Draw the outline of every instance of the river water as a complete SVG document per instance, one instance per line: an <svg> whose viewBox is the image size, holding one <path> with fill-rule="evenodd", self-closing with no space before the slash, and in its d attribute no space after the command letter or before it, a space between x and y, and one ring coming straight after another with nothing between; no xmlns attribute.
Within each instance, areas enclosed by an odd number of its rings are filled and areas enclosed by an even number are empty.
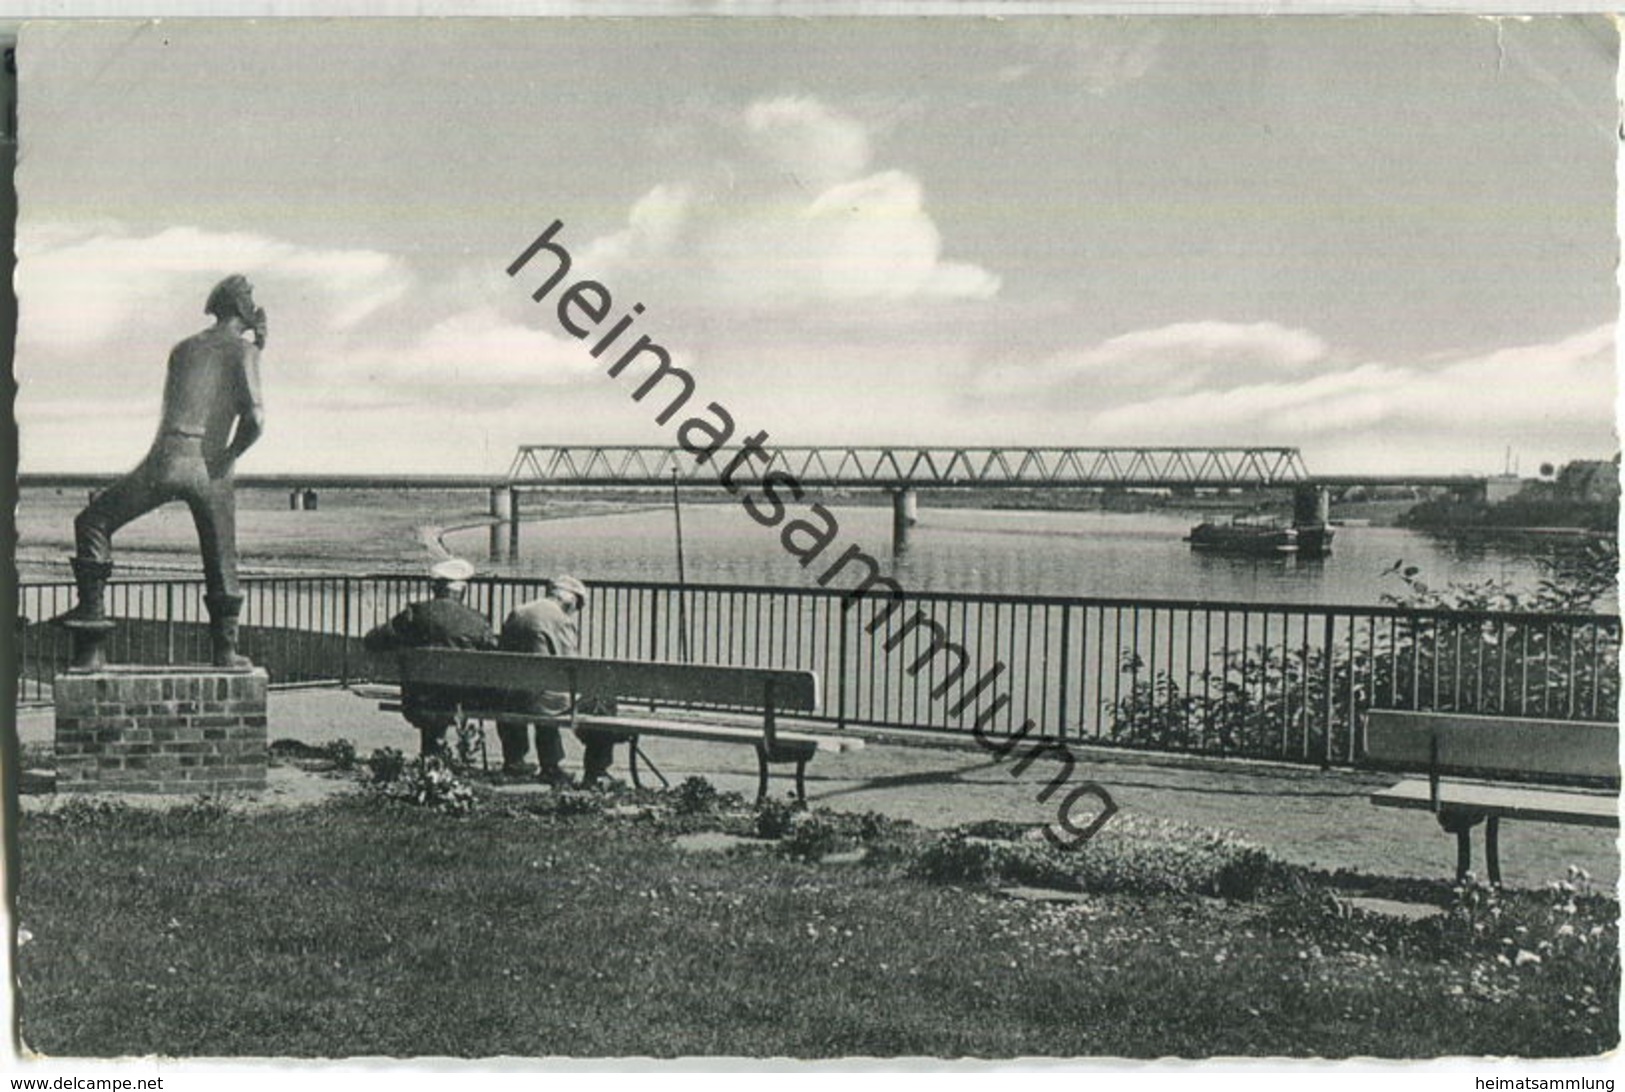
<svg viewBox="0 0 1625 1092"><path fill-rule="evenodd" d="M1340 527L1331 557L1320 559L1227 557L1193 552L1183 539L1198 518L1190 514L1026 511L922 508L906 556L893 563L889 557L891 512L883 507L834 508L840 532L820 560L803 569L779 542L779 530L760 527L738 505L687 505L682 510L685 578L692 582L809 586L850 545L857 544L888 566L900 584L911 590L1313 604L1374 604L1404 589L1396 578L1382 575L1398 560L1416 566L1432 584L1499 580L1529 591L1545 573L1539 559L1565 547L1559 540L1459 542L1392 527ZM668 508L597 517L550 520L522 525L519 556L485 567L528 574L571 572L585 579L677 580L675 514ZM447 533L446 544L474 560L488 558L488 528L480 527ZM860 577L855 566L831 584L848 588Z"/></svg>
<svg viewBox="0 0 1625 1092"><path fill-rule="evenodd" d="M891 507L826 501L840 528L822 558L804 569L780 545L780 530L761 527L737 503L699 503L685 499L682 509L685 576L689 582L807 587L850 545L872 553L906 590L1308 604L1371 605L1404 588L1384 572L1401 559L1434 584L1499 580L1529 591L1546 572L1540 561L1576 546L1575 540L1557 536L1459 540L1388 527L1340 527L1331 557L1320 559L1227 557L1194 553L1183 539L1200 515L1163 510L1146 512L986 510L921 506L908 553L894 563L890 556ZM669 504L643 507L608 496L588 504L527 497L526 515L557 516L523 523L518 557L491 559L483 493L410 490L328 490L317 511L291 511L278 491L246 489L239 496L239 542L245 572L422 572L438 539L488 572L539 575L570 571L582 579L677 580L675 516ZM19 568L23 581L67 581L73 515L83 503L82 492L23 490L18 510ZM185 507L176 503L135 522L117 535L118 579L194 574L199 568L195 533ZM855 566L830 586L848 588L860 578ZM807 516L805 507L794 507L787 520Z"/></svg>

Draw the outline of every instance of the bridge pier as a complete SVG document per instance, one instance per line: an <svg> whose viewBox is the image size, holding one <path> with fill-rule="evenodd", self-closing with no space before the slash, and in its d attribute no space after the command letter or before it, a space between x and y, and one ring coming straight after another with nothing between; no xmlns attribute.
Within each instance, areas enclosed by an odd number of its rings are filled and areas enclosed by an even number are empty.
<svg viewBox="0 0 1625 1092"><path fill-rule="evenodd" d="M908 547L909 529L918 522L918 510L917 491L909 486L891 490L893 510L893 524L892 551L894 555L901 555Z"/></svg>
<svg viewBox="0 0 1625 1092"><path fill-rule="evenodd" d="M305 498L304 491L298 487L294 487L289 494L288 503L290 511L299 511L304 509L305 505Z"/></svg>
<svg viewBox="0 0 1625 1092"><path fill-rule="evenodd" d="M489 512L492 520L489 529L489 559L494 562L503 560L507 536L511 533L509 526L513 521L512 490L506 486L494 486L489 491Z"/></svg>
<svg viewBox="0 0 1625 1092"><path fill-rule="evenodd" d="M509 513L508 536L508 555L510 559L518 558L520 554L520 540L521 512L520 493L517 487L509 486L507 492Z"/></svg>
<svg viewBox="0 0 1625 1092"><path fill-rule="evenodd" d="M1323 525L1329 521L1329 510L1330 492L1325 486L1305 485L1296 488L1294 492L1294 510L1293 521L1294 525Z"/></svg>

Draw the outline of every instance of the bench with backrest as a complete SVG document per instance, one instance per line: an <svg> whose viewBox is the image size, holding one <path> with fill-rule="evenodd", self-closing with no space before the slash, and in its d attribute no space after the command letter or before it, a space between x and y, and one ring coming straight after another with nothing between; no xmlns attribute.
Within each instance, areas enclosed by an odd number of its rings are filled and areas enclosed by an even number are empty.
<svg viewBox="0 0 1625 1092"><path fill-rule="evenodd" d="M819 705L817 676L807 671L576 657L547 657L518 653L416 648L398 653L398 680L403 691L427 686L447 704L443 709L416 703L414 707L446 717L461 726L472 721L536 721L574 729L578 735L590 732L628 744L628 768L634 785L639 785L639 739L657 737L752 746L758 759L758 798L767 796L770 765L794 764L797 797L805 800L805 766L818 752L861 750L862 739L779 730L778 716L815 712ZM584 712L596 708L628 707L705 707L705 715L691 719ZM561 718L540 717L529 711L531 696L544 691L570 695L572 714ZM382 708L399 711L402 704L397 696L382 703Z"/></svg>
<svg viewBox="0 0 1625 1092"><path fill-rule="evenodd" d="M1471 867L1470 827L1485 822L1486 871L1490 882L1500 884L1499 825L1502 818L1617 828L1620 779L1617 725L1608 723L1516 718L1436 712L1370 710L1365 721L1364 762L1374 768L1425 774L1371 794L1374 806L1431 810L1444 830L1457 836L1457 879L1463 880Z"/></svg>

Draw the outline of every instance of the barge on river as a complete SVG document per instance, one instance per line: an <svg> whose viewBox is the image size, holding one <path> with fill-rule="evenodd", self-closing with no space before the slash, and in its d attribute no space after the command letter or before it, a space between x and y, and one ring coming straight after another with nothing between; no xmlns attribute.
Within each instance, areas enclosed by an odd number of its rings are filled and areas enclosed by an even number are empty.
<svg viewBox="0 0 1625 1092"><path fill-rule="evenodd" d="M1324 523L1290 524L1273 517L1239 516L1226 523L1204 522L1194 527L1186 539L1194 550L1255 556L1282 556L1323 557L1330 552L1333 530Z"/></svg>

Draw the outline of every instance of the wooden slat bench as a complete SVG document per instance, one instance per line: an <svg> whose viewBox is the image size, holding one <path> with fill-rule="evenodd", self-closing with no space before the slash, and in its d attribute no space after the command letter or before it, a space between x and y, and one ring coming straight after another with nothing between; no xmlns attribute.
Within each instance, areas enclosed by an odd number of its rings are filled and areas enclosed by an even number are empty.
<svg viewBox="0 0 1625 1092"><path fill-rule="evenodd" d="M424 708L456 722L510 720L551 721L529 712L528 696L545 691L570 694L572 711L594 700L653 707L698 705L725 707L702 720L573 712L550 723L628 743L628 769L634 785L639 785L638 740L647 736L752 746L758 758L758 799L767 797L770 765L794 763L797 797L805 800L805 766L820 751L854 751L863 748L862 739L778 730L779 714L810 713L819 709L817 677L808 671L573 657L544 657L519 653L418 649L397 653L401 687L430 686L447 693L466 692L467 698L444 709ZM380 708L400 711L399 694L385 699ZM724 723L726 717L745 715L758 719L751 723Z"/></svg>
<svg viewBox="0 0 1625 1092"><path fill-rule="evenodd" d="M1371 803L1383 807L1423 809L1433 812L1442 828L1457 837L1457 879L1462 880L1471 868L1470 828L1484 821L1487 875L1492 883L1500 884L1499 825L1502 818L1617 828L1620 776L1617 724L1517 718L1448 713L1371 710L1365 720L1364 754L1366 765L1382 769L1426 773L1426 779L1410 779L1372 794Z"/></svg>

